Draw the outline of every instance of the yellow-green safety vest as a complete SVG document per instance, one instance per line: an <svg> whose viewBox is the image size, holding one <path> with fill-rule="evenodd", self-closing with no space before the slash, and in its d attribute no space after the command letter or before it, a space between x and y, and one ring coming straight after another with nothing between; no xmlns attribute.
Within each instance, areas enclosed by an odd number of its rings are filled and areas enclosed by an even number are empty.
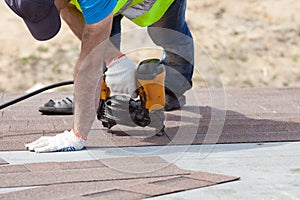
<svg viewBox="0 0 300 200"><path fill-rule="evenodd" d="M123 15L138 25L143 27L152 25L154 23L158 21L163 16L170 6L174 1L175 0L118 0L117 4L114 9L114 15L122 14ZM78 2L78 0L70 0L71 4L75 5L78 10L82 11L82 10Z"/></svg>

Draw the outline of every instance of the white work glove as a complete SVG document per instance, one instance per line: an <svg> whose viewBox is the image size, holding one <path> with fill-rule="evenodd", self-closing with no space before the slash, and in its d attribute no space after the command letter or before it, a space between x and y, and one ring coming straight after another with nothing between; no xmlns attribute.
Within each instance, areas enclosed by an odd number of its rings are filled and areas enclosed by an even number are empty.
<svg viewBox="0 0 300 200"><path fill-rule="evenodd" d="M107 85L112 93L122 93L129 94L130 96L134 95L135 90L137 89L136 76L136 67L134 63L130 60L129 60L127 56L122 56L122 57L113 61L107 66L107 70L105 73L106 76L105 81Z"/></svg>
<svg viewBox="0 0 300 200"><path fill-rule="evenodd" d="M55 136L44 136L33 142L25 145L26 148L31 151L35 151L37 153L47 152L62 151L74 151L83 149L85 145L85 140L75 135L72 130L70 131L65 131L62 133Z"/></svg>

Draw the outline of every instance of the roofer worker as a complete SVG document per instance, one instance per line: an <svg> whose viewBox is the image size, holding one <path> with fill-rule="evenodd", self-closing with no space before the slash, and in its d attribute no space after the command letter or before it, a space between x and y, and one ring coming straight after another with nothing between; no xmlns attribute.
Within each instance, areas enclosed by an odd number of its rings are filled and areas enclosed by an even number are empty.
<svg viewBox="0 0 300 200"><path fill-rule="evenodd" d="M79 150L83 149L90 129L95 118L100 96L100 90L103 71L103 62L106 66L106 83L112 92L132 95L136 89L136 65L117 49L120 41L112 39L113 45L108 38L121 32L121 20L124 15L139 26L147 26L149 35L156 44L163 47L164 51L162 62L166 67L167 72L165 81L166 93L166 110L176 109L182 105L178 100L184 98L183 93L192 87L193 59L193 44L192 37L185 20L186 0L77 0L5 0L8 6L18 15L22 17L29 30L35 39L43 41L53 38L59 31L61 25L60 14L74 33L81 41L81 50L74 69L74 93L75 99L73 128L55 136L45 136L25 146L29 149L36 152L69 151ZM173 30L182 34L171 34L165 30ZM151 27L157 27L166 29L151 29ZM180 38L180 35L188 36Z"/></svg>

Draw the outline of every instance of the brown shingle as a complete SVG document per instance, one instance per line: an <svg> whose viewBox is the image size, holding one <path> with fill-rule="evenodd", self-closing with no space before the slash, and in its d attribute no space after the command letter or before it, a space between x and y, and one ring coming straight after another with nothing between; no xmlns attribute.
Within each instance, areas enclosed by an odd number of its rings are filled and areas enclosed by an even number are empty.
<svg viewBox="0 0 300 200"><path fill-rule="evenodd" d="M213 185L222 182L226 182L239 179L238 178L215 174L199 172L193 172L180 169L158 157L143 157L139 158L123 158L105 159L94 161L84 161L65 163L41 163L22 165L4 166L0 168L4 171L10 169L3 176L0 172L1 183L0 187L10 187L2 183L15 182L14 186L27 186L31 185L42 186L20 191L12 192L4 194L0 194L0 199L23 199L28 197L33 200L64 199L100 199L140 199L192 189ZM105 167L101 164L106 162L113 163L126 163L128 170L132 169L135 165L139 165L140 169L146 166L154 166L161 164L168 167L149 173L128 173ZM80 163L86 169L79 169ZM102 169L103 174L99 174L99 169ZM77 169L70 169L73 165ZM27 177L23 176L26 174L30 176Z"/></svg>
<svg viewBox="0 0 300 200"><path fill-rule="evenodd" d="M188 104L180 111L166 112L166 130L167 136L161 137L151 136L155 133L149 128L123 127L117 126L113 127L113 134L107 133L107 129L103 127L100 121L96 120L95 121L88 137L87 147L111 147L173 145L178 144L201 144L206 137L205 143L225 143L248 142L287 141L300 141L299 131L300 125L300 88L285 88L281 89L271 88L250 88L245 89L230 89L223 91L220 89L197 89L187 92L187 100ZM65 96L67 93L44 93L2 110L0 114L0 150L25 150L23 144L24 143L32 142L43 134L48 135L59 133L72 127L73 120L73 116L53 116L41 115L38 111L38 107L50 99L58 99ZM216 129L212 123L222 123L224 116L225 108L216 108L212 102L211 95L221 97L224 91L226 94L226 119L220 136L220 127ZM20 95L8 94L1 94L1 101L4 102ZM207 131L210 126L210 133L215 135L207 135ZM223 99L218 99L220 106L222 103Z"/></svg>

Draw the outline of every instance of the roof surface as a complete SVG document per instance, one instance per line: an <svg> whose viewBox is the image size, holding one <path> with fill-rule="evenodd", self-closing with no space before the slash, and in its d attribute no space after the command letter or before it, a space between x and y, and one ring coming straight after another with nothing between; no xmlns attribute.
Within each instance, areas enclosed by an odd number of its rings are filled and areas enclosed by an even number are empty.
<svg viewBox="0 0 300 200"><path fill-rule="evenodd" d="M180 111L166 112L166 135L162 137L157 137L151 128L115 126L110 134L96 119L90 132L86 150L80 152L44 154L36 156L35 153L25 152L24 144L32 141L43 135L53 135L72 127L72 116L50 116L42 115L38 112L38 108L50 99L59 99L68 93L46 93L38 95L0 111L0 166L0 174L1 178L0 191L2 197L16 199L28 194L33 199L41 197L45 199L72 198L93 198L118 199L125 196L129 199L141 199L166 194L198 188L236 180L243 175L238 169L236 174L228 169L229 177L224 169L208 173L199 171L211 169L203 166L192 170L184 164L180 169L180 162L187 159L180 154L192 153L191 149L198 147L202 153L209 154L215 148L222 147L233 148L229 145L238 145L242 148L251 143L255 145L270 144L280 144L292 141L296 142L300 140L300 88L256 88L254 89L195 89L187 93L187 105ZM19 94L0 94L0 104L21 95ZM197 157L191 156L188 163L197 162ZM299 168L293 168L295 173ZM26 159L20 157L26 155ZM299 161L293 161L300 165Z"/></svg>

